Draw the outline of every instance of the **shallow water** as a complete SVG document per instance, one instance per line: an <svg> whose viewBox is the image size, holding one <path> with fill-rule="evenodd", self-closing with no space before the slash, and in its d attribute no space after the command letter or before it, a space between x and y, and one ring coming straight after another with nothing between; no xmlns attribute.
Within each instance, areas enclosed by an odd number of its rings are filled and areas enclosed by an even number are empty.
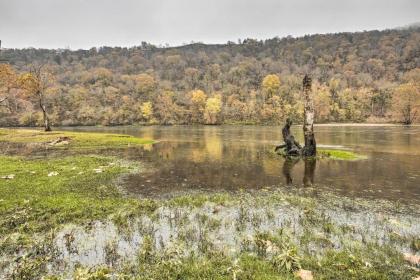
<svg viewBox="0 0 420 280"><path fill-rule="evenodd" d="M346 227L349 232L337 234L333 232L325 233L320 221L318 225L307 225L307 218L301 208L293 206L283 201L278 204L262 206L248 204L229 207L223 207L208 203L202 207L197 208L171 207L161 207L156 212L153 220L146 216L141 217L131 222L127 233L122 232L113 222L96 222L88 229L81 226L68 225L58 233L54 243L57 254L50 268L51 272L58 272L73 271L76 264L91 267L105 264L114 266L126 262L132 262L141 250L146 236L151 238L154 249L160 252L171 251L178 251L183 255L206 253L204 244L212 244L212 248L233 256L241 251L254 250L255 235L260 232L267 232L274 234L282 229L289 233L294 243L301 245L301 249L308 250L312 255L321 254L324 249L341 249L352 244L364 244L393 245L396 250L406 253L415 254L406 242L398 243L390 239L390 233L409 240L418 236L420 225L415 217L408 215L391 215L369 211L349 211L336 207L326 210L321 207L314 212L326 222L337 228ZM307 231L311 231L309 244L302 241Z"/></svg>
<svg viewBox="0 0 420 280"><path fill-rule="evenodd" d="M264 126L180 126L164 127L160 126L142 127L82 128L71 128L71 130L122 133L154 139L160 142L140 149L130 149L123 153L124 157L146 161L154 172L130 175L124 180L129 191L140 195L153 196L193 190L224 190L233 191L241 189L258 189L264 187L289 184L298 188L314 183L321 188L328 188L343 194L367 197L416 200L420 199L420 126L407 127L399 126L315 126L318 147L346 149L369 156L367 160L351 161L342 161L323 159L312 162L300 160L296 161L288 161L281 157L269 153L281 140L281 128ZM301 126L295 126L292 130L299 142L303 142Z"/></svg>

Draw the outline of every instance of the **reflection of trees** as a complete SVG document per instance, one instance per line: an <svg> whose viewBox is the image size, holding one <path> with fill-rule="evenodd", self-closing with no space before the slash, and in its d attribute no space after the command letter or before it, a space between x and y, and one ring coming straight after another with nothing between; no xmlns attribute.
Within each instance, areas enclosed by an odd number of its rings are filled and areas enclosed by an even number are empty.
<svg viewBox="0 0 420 280"><path fill-rule="evenodd" d="M190 160L194 162L195 163L200 163L205 161L206 159L206 155L205 151L201 148L194 148L196 149L191 149L191 152L189 156Z"/></svg>
<svg viewBox="0 0 420 280"><path fill-rule="evenodd" d="M304 170L303 183L305 186L310 185L314 183L314 177L316 166L316 159L312 159L308 158L307 159L303 159L304 163ZM283 170L283 175L285 176L287 185L291 185L293 182L292 171L294 167L300 160L300 158L292 157L287 157L284 162L282 172Z"/></svg>
<svg viewBox="0 0 420 280"><path fill-rule="evenodd" d="M222 159L223 155L223 144L220 135L218 135L213 131L205 135L205 143L207 152L209 156L210 160L215 160L219 161Z"/></svg>
<svg viewBox="0 0 420 280"><path fill-rule="evenodd" d="M293 179L291 173L294 166L298 163L300 159L299 158L291 157L287 157L284 162L283 167L283 175L285 176L286 180L286 184L289 185L293 183Z"/></svg>
<svg viewBox="0 0 420 280"><path fill-rule="evenodd" d="M306 185L310 185L314 183L314 175L316 167L316 159L315 159L308 158L304 159L305 164L304 171L303 183L306 187Z"/></svg>

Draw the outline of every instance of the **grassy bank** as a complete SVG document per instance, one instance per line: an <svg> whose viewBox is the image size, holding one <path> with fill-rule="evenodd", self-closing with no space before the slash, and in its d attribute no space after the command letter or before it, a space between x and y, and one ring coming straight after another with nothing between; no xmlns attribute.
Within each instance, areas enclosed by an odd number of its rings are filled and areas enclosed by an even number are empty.
<svg viewBox="0 0 420 280"><path fill-rule="evenodd" d="M135 209L139 205L137 200L123 198L114 181L121 173L126 173L140 168L140 164L125 162L113 157L101 156L97 154L85 155L59 156L55 155L50 158L37 159L26 156L0 156L0 212L0 230L1 234L20 233L30 234L41 232L57 227L65 223L80 223L106 217L117 210L125 207ZM43 150L44 148L77 150L95 148L95 154L102 148L119 148L153 143L153 141L124 135L93 133L63 132L45 132L33 130L0 129L0 142L13 145L19 143Z"/></svg>
<svg viewBox="0 0 420 280"><path fill-rule="evenodd" d="M124 199L113 183L114 179L123 172L127 172L135 167L123 163L114 158L95 156L72 156L59 159L42 160L38 159L34 160L17 157L10 157L0 156L1 176L10 176L14 179L0 179L0 217L1 233L5 234L15 232L34 233L47 230L69 222L84 222L94 219L101 219L121 208L127 207L136 208L136 200Z"/></svg>
<svg viewBox="0 0 420 280"><path fill-rule="evenodd" d="M137 172L141 169L141 163L125 162L114 157L98 155L100 150L139 146L153 143L153 140L141 139L126 135L68 132L44 132L35 130L13 129L0 129L0 142L7 151L9 146L18 145L19 149L24 150L28 148L35 152L43 151L43 158L34 158L30 154L26 156L12 156L0 155L0 246L1 256L0 267L0 272L9 265L8 255L31 255L30 267L25 267L25 258L19 257L13 274L16 279L31 279L35 276L25 277L26 269L34 274L41 273L40 268L36 269L32 266L45 262L50 253L41 250L38 255L34 256L34 251L40 250L40 245L43 249L46 238L67 223L82 224L86 225L95 220L106 219L110 215L123 209L128 209L133 213L141 213L145 208L154 206L134 199L124 198L118 189L115 181L122 173ZM71 156L61 155L59 151L64 149L73 152ZM47 150L56 150L50 157L45 157ZM84 155L76 154L80 150L84 150Z"/></svg>
<svg viewBox="0 0 420 280"><path fill-rule="evenodd" d="M138 138L128 135L115 134L95 133L61 131L45 132L38 130L14 129L0 129L0 143L15 143L35 145L42 145L47 147L75 149L91 148L100 149L125 147L152 144L154 140Z"/></svg>

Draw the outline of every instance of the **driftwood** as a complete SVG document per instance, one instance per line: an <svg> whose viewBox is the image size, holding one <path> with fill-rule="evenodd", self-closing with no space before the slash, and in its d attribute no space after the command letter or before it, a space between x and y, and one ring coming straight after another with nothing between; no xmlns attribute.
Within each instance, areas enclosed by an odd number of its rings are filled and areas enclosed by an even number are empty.
<svg viewBox="0 0 420 280"><path fill-rule="evenodd" d="M292 121L288 118L285 125L282 130L282 133L284 144L276 146L275 149L276 153L280 149L284 148L284 154L289 157L293 156L297 156L312 157L316 155L316 144L315 137L313 129L314 115L314 108L313 101L311 95L311 80L306 74L303 80L303 92L305 96L304 119L304 123L303 127L304 135L305 146L303 148L295 139L290 130L292 123Z"/></svg>

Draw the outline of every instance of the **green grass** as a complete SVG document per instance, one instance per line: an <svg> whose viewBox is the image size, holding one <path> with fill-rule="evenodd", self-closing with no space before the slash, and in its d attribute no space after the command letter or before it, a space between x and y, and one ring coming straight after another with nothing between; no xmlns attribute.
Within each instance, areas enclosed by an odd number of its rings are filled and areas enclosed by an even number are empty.
<svg viewBox="0 0 420 280"><path fill-rule="evenodd" d="M336 160L351 161L367 159L367 156L363 155L350 151L346 150L330 149L324 149L318 148L316 158L319 159L329 159ZM268 152L268 155L272 156L283 155L281 156L286 156L286 155L283 150L280 150L276 152L275 153L273 149Z"/></svg>
<svg viewBox="0 0 420 280"><path fill-rule="evenodd" d="M123 148L153 143L152 140L142 139L126 135L68 132L44 132L33 130L15 129L0 129L0 142L13 144L26 145L36 150L55 149L59 153L52 153L50 158L37 159L29 157L10 156L0 155L0 177L11 175L12 179L0 179L0 255L3 259L0 263L0 272L8 263L6 256L13 256L21 252L25 254L16 260L17 265L12 272L14 279L38 279L46 272L46 265L51 257L52 242L56 232L63 226L70 223L87 225L96 220L106 220L111 219L118 225L127 225L127 219L147 213L153 212L157 206L155 202L148 200L140 200L124 197L115 185L115 180L123 173L138 169L138 165L131 162L124 162L115 158L96 155L80 155L79 151L97 153L103 149ZM68 143L64 145L51 145L50 143L61 137L67 137ZM63 149L73 151L72 156L66 153L60 153Z"/></svg>
<svg viewBox="0 0 420 280"><path fill-rule="evenodd" d="M177 206L182 207L202 207L206 203L210 203L208 202L214 203L219 205L223 205L227 204L232 201L232 197L225 193L217 193L212 195L206 194L188 194L175 197L169 200L166 204L170 206L177 207Z"/></svg>
<svg viewBox="0 0 420 280"><path fill-rule="evenodd" d="M54 141L60 137L66 137L70 138L68 145L57 145L53 148L68 148L72 149L95 148L113 148L134 146L148 144L152 144L154 141L150 139L144 139L135 137L128 135L97 133L74 132L62 131L45 132L38 130L14 129L0 129L0 142L35 144L44 144L48 145L48 142Z"/></svg>
<svg viewBox="0 0 420 280"><path fill-rule="evenodd" d="M364 159L368 158L366 156L355 153L351 151L344 150L324 149L318 149L318 157L324 158L328 158L338 160L346 160L351 161Z"/></svg>
<svg viewBox="0 0 420 280"><path fill-rule="evenodd" d="M123 166L114 158L95 156L74 156L47 160L41 159L31 160L18 157L10 157L0 156L1 176L15 174L14 179L10 180L0 179L0 233L20 232L31 233L44 231L62 224L71 222L80 223L91 220L104 218L122 209L141 209L141 201L137 200L124 198L113 184L113 180L122 172L128 172L128 168ZM57 176L47 176L53 172L58 172ZM97 173L94 169L102 169L103 173Z"/></svg>

